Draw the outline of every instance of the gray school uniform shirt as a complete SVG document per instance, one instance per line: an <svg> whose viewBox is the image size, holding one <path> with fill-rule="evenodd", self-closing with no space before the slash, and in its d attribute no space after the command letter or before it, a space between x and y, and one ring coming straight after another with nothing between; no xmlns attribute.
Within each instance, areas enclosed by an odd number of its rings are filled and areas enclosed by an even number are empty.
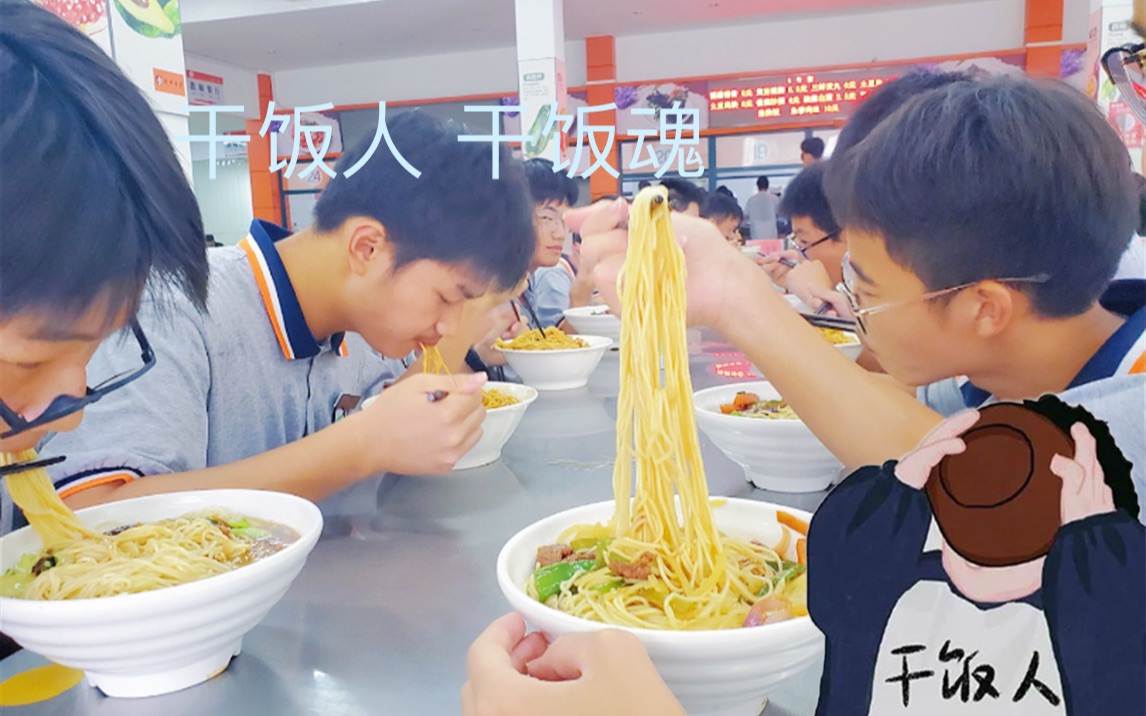
<svg viewBox="0 0 1146 716"><path fill-rule="evenodd" d="M574 277L574 272L564 255L556 266L542 268L535 271L526 289L526 293L541 323L540 328L556 326L564 319L564 311L570 307L570 292Z"/></svg>
<svg viewBox="0 0 1146 716"><path fill-rule="evenodd" d="M165 290L146 300L137 317L156 354L156 366L142 377L89 407L76 431L52 435L40 446L43 457L65 455L68 459L48 470L59 492L65 496L87 487L229 463L283 446L330 425L341 394L374 395L403 369L400 361L382 357L355 334L339 334L320 342L311 335L273 242L288 235L285 229L255 221L251 235L238 245L209 251L210 272L208 314L200 314L184 296ZM137 367L141 360L136 343L113 336L100 347L87 369L92 381ZM0 532L22 525L22 516L15 517L6 490L1 497Z"/></svg>

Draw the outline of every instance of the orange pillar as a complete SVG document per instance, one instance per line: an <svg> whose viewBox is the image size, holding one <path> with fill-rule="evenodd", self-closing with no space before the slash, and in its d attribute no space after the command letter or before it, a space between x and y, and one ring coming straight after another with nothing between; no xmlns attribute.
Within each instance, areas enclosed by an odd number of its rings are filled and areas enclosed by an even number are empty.
<svg viewBox="0 0 1146 716"><path fill-rule="evenodd" d="M1063 34L1063 0L1026 0L1025 24L1026 70L1030 76L1058 78L1060 74L1060 68Z"/></svg>
<svg viewBox="0 0 1146 716"><path fill-rule="evenodd" d="M593 106L611 104L614 100L614 89L616 81L615 41L613 36L595 36L586 39L586 46L588 94L588 105ZM601 168L589 176L592 199L605 195L620 193L620 181ZM589 121L596 126L616 126L616 110L594 112L589 117ZM621 155L619 144L622 137L618 135L614 144L610 165L620 170L621 166Z"/></svg>
<svg viewBox="0 0 1146 716"><path fill-rule="evenodd" d="M248 145L248 161L251 180L252 204L254 217L278 224L283 223L282 198L277 175L270 171L272 159L270 149L270 135L263 137L258 136L263 123L261 120L246 120L246 130L251 139ZM265 74L258 74L259 114L265 114L269 103L273 98L272 78Z"/></svg>

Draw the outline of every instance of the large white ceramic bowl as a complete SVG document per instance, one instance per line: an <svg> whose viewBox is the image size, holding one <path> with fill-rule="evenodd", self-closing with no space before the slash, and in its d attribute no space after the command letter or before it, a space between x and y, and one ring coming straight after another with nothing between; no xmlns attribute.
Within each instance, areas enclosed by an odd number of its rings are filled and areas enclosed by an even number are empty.
<svg viewBox="0 0 1146 716"><path fill-rule="evenodd" d="M659 673L690 716L757 716L770 690L819 660L823 651L823 637L807 616L783 622L754 628L700 631L667 631L626 628L641 639ZM576 524L608 522L614 512L614 502L607 501L565 511L530 525L511 538L501 550L497 563L498 584L511 606L548 637L610 628L602 623L586 620L551 609L527 596L523 588L534 571L537 547L554 543L563 529ZM714 511L717 527L729 535L747 538L763 538L771 542L778 529L775 505L742 499L730 499ZM780 508L807 521L810 514L785 507Z"/></svg>
<svg viewBox="0 0 1146 716"><path fill-rule="evenodd" d="M505 355L510 368L528 385L540 390L568 390L586 386L590 375L599 363L604 353L614 343L610 337L591 335L578 335L574 337L584 340L589 345L584 348L553 350L519 350L498 347Z"/></svg>
<svg viewBox="0 0 1146 716"><path fill-rule="evenodd" d="M463 470L487 465L499 459L503 448L521 422L526 410L538 397L537 390L529 386L512 383L498 382L486 383L486 388L494 388L517 399L517 404L488 410L482 424L483 432L482 437L455 465L454 470Z"/></svg>
<svg viewBox="0 0 1146 716"><path fill-rule="evenodd" d="M620 318L608 312L607 306L582 306L564 310L564 316L578 334L596 335L610 338L616 343L620 342L621 324Z"/></svg>
<svg viewBox="0 0 1146 716"><path fill-rule="evenodd" d="M721 414L720 406L731 402L739 391L755 392L763 400L779 399L780 395L769 382L760 381L725 385L699 391L693 397L699 427L726 455L744 468L747 479L757 487L778 492L795 493L815 492L827 489L838 476L842 465L801 420L775 420L752 418Z"/></svg>
<svg viewBox="0 0 1146 716"><path fill-rule="evenodd" d="M104 531L127 523L155 521L213 507L288 525L300 534L299 540L275 554L244 567L192 583L147 592L94 599L47 601L0 598L0 630L28 649L54 662L85 671L87 681L111 697L145 697L180 690L207 680L222 672L240 651L244 634L253 628L282 597L303 566L319 536L323 522L318 507L300 497L276 492L237 489L184 492L136 498L80 510L76 513L87 526ZM0 538L0 569L9 569L26 553L39 551L42 542L29 526Z"/></svg>
<svg viewBox="0 0 1146 716"><path fill-rule="evenodd" d="M485 384L485 388L495 388L501 392L517 398L518 403L504 407L487 410L482 426L483 432L478 441L454 466L455 471L480 467L494 462L500 458L502 449L519 425L526 410L538 397L537 390L528 386L512 383L492 381ZM376 400L377 395L364 401L362 405L363 410Z"/></svg>

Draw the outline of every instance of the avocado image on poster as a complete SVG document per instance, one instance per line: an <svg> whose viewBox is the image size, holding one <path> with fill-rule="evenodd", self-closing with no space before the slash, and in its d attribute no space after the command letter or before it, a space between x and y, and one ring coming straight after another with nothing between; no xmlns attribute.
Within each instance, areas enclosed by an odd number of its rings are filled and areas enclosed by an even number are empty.
<svg viewBox="0 0 1146 716"><path fill-rule="evenodd" d="M172 38L180 33L181 26L178 0L113 0L114 5L126 24L139 34L153 38Z"/></svg>

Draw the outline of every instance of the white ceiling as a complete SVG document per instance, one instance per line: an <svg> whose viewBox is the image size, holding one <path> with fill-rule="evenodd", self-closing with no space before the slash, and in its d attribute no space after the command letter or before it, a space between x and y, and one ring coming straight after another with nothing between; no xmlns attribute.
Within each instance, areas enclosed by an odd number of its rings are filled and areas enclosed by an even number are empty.
<svg viewBox="0 0 1146 716"><path fill-rule="evenodd" d="M181 0L185 52L247 68L267 72L514 46L515 42L514 0ZM568 41L598 35L628 36L677 29L754 22L781 15L854 12L882 8L953 3L961 0L565 0L565 34Z"/></svg>

